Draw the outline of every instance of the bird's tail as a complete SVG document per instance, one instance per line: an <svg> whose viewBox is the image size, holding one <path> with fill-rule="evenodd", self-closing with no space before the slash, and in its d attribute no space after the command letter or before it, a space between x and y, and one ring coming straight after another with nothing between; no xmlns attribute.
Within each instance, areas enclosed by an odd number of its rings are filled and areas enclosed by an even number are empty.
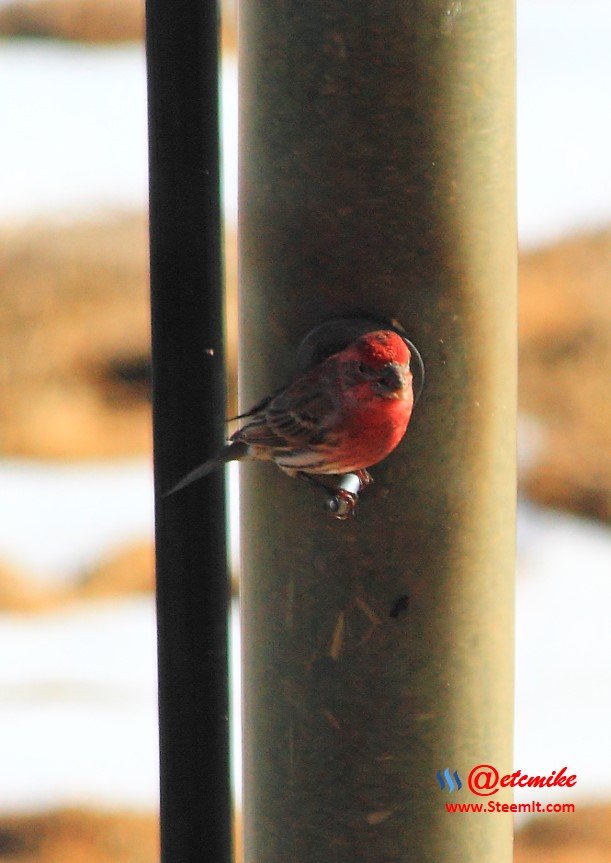
<svg viewBox="0 0 611 863"><path fill-rule="evenodd" d="M234 441L229 443L215 456L194 469L183 477L179 482L162 495L165 498L181 490L187 486L209 474L226 463L233 460L238 460L246 456L248 451L248 445L240 441Z"/></svg>

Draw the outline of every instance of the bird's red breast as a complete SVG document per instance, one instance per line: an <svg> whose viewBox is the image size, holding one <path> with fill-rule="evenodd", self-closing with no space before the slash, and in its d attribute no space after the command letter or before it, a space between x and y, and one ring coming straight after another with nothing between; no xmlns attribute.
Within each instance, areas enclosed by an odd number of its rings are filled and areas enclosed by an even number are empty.
<svg viewBox="0 0 611 863"><path fill-rule="evenodd" d="M413 404L413 395L411 383L411 375L408 370L404 387L398 398L389 398L370 391L359 393L350 410L346 410L337 428L337 456L334 460L338 473L369 467L381 461L395 449L405 435L411 416Z"/></svg>

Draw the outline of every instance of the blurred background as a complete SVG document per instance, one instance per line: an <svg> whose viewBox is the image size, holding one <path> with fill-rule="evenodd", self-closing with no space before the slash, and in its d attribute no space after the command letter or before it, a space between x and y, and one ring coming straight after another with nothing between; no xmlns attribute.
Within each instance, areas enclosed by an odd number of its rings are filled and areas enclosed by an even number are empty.
<svg viewBox="0 0 611 863"><path fill-rule="evenodd" d="M157 858L157 752L147 260L147 132L142 0L0 0L0 484L0 860L150 863ZM611 859L611 784L608 743L611 573L611 422L608 383L611 376L611 133L611 7L607 0L518 0L518 98L520 285L520 486L517 590L516 769L543 774L566 765L579 781L568 795L549 788L547 800L576 802L576 813L519 821L515 860L597 863ZM222 78L230 397L235 400L237 88L235 5L224 6ZM517 793L518 801L533 798L528 788Z"/></svg>

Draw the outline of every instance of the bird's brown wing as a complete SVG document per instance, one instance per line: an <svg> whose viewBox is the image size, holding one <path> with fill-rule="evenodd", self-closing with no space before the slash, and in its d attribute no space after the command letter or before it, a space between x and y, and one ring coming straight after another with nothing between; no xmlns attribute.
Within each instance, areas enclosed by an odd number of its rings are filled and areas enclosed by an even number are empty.
<svg viewBox="0 0 611 863"><path fill-rule="evenodd" d="M267 424L264 411L254 414L248 423L231 435L230 441L235 442L242 442L246 444L271 448L280 447L284 445L284 440L275 433Z"/></svg>
<svg viewBox="0 0 611 863"><path fill-rule="evenodd" d="M299 448L313 445L320 441L321 436L333 422L337 412L336 404L329 394L328 382L320 375L319 369L315 369L312 373L304 375L277 394L258 412L252 416L251 420L235 435L234 439L257 445L284 448Z"/></svg>
<svg viewBox="0 0 611 863"><path fill-rule="evenodd" d="M333 390L319 368L309 374L301 377L271 400L265 411L270 428L292 446L302 447L317 443L322 435L332 424L337 412L337 406L330 394Z"/></svg>

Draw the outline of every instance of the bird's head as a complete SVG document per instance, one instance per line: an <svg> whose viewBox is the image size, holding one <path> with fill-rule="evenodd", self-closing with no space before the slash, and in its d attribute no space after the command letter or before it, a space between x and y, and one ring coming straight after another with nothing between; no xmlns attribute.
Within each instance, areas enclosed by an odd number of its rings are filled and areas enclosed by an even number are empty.
<svg viewBox="0 0 611 863"><path fill-rule="evenodd" d="M394 331L381 330L367 333L359 338L346 349L345 356L349 363L348 373L349 381L353 386L366 385L373 394L384 398L404 400L412 399L412 376L410 370L411 353L404 339Z"/></svg>

